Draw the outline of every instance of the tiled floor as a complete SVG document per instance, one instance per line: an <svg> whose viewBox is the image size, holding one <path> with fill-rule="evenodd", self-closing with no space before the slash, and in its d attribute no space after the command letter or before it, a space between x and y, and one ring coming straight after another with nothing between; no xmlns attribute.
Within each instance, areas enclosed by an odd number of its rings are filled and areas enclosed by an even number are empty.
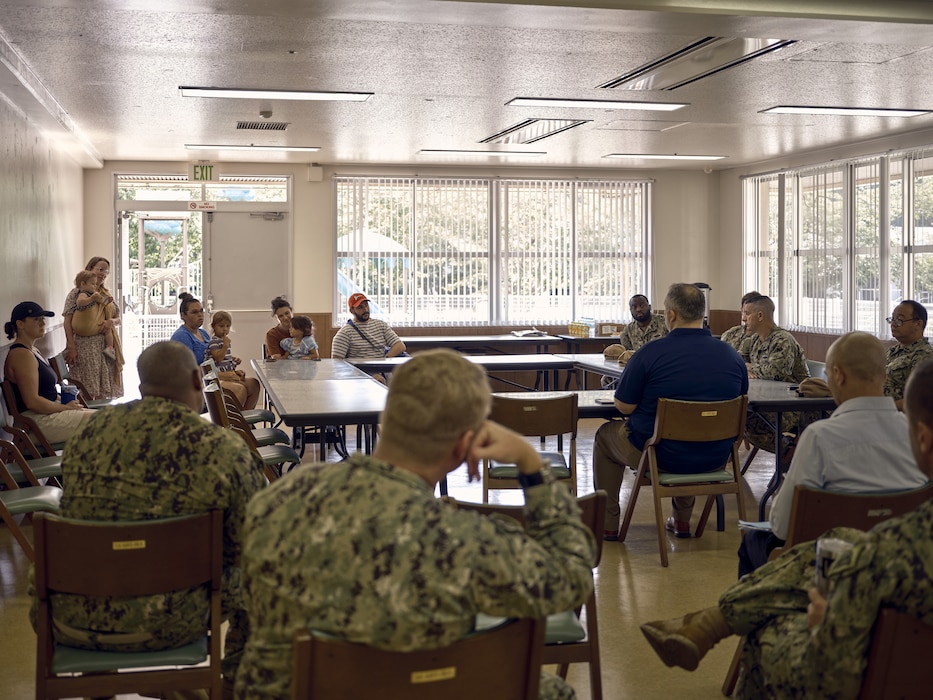
<svg viewBox="0 0 933 700"><path fill-rule="evenodd" d="M671 566L662 569L657 549L650 493L643 493L626 543L607 543L596 575L604 694L606 700L652 699L675 700L680 698L713 699L721 697L719 687L735 647L731 640L716 647L695 673L667 668L656 658L637 627L641 622L663 618L715 603L719 593L736 579L736 550L738 543L735 502L727 499L727 531L720 533L712 525L700 539L668 539ZM33 697L35 636L28 622L27 572L29 563L6 528L0 527L0 699L17 700ZM583 420L578 441L580 495L592 491L592 437L601 420ZM753 509L773 470L773 455L760 455L746 476L748 517L755 518ZM450 476L450 495L462 500L481 500L481 486L467 483L462 469ZM569 678L580 700L590 700L588 670L584 664L572 665ZM503 501L520 503L521 493L501 492ZM631 486L631 475L626 475L623 497Z"/></svg>

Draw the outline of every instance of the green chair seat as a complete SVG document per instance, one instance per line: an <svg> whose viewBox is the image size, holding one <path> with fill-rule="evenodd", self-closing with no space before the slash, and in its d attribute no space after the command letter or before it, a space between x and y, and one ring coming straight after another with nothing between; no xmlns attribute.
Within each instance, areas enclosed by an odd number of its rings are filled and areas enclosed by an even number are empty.
<svg viewBox="0 0 933 700"><path fill-rule="evenodd" d="M60 509L60 503L63 491L59 488L48 486L32 486L13 490L0 491L0 499L11 515L17 515L39 511L45 512L58 513Z"/></svg>
<svg viewBox="0 0 933 700"><path fill-rule="evenodd" d="M249 424L252 425L263 422L274 423L276 419L275 415L271 410L254 408L255 409L245 409L241 412L245 421Z"/></svg>
<svg viewBox="0 0 933 700"><path fill-rule="evenodd" d="M301 460L300 456L290 447L285 445L276 444L272 445L262 446L258 447L258 452L264 464L269 465L276 465L286 463L298 464Z"/></svg>
<svg viewBox="0 0 933 700"><path fill-rule="evenodd" d="M41 479L62 476L62 471L61 464L62 460L61 456L55 456L29 460L27 460L27 464L37 479ZM18 484L26 484L28 481L21 467L13 461L4 465L7 470Z"/></svg>
<svg viewBox="0 0 933 700"><path fill-rule="evenodd" d="M277 428L256 428L251 431L258 446L267 446L277 444L289 445L292 441L285 432Z"/></svg>
<svg viewBox="0 0 933 700"><path fill-rule="evenodd" d="M168 650L137 652L115 652L86 650L56 644L51 666L53 673L59 674L68 673L88 673L110 671L117 669L147 668L165 666L197 665L207 660L208 654L208 638L204 637L184 646Z"/></svg>
<svg viewBox="0 0 933 700"><path fill-rule="evenodd" d="M662 485L667 486L673 486L704 483L733 481L734 477L731 472L724 470L691 474L681 474L665 472L659 472L659 480Z"/></svg>
<svg viewBox="0 0 933 700"><path fill-rule="evenodd" d="M566 479L570 478L570 470L565 457L561 452L539 452L541 457L550 468L552 473L556 479ZM493 479L518 479L518 470L516 466L497 462L493 462L488 471L489 477Z"/></svg>
<svg viewBox="0 0 933 700"><path fill-rule="evenodd" d="M573 610L547 615L546 622L545 644L556 644L583 641L586 637L586 632L579 619ZM508 618L488 615L483 612L476 615L475 630L484 630L499 625Z"/></svg>

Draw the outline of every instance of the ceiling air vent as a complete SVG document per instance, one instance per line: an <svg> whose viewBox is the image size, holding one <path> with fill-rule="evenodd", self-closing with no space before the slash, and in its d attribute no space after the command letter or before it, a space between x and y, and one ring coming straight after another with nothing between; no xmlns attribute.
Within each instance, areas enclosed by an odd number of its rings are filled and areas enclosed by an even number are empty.
<svg viewBox="0 0 933 700"><path fill-rule="evenodd" d="M236 125L236 130L250 130L273 131L286 131L290 123L284 122L258 121L238 121Z"/></svg>

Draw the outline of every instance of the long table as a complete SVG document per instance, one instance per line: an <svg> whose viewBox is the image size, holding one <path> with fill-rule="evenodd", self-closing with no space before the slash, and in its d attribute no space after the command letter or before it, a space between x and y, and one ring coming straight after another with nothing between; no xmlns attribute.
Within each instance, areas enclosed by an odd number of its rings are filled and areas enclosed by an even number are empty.
<svg viewBox="0 0 933 700"><path fill-rule="evenodd" d="M407 336L401 338L409 350L424 349L432 347L443 347L467 354L480 352L486 354L502 354L502 350L496 350L497 346L506 346L510 351L515 350L523 354L532 348L538 353L547 352L548 347L562 342L560 337L548 335L540 335L518 336L510 334L496 334L494 335L467 335Z"/></svg>
<svg viewBox="0 0 933 700"><path fill-rule="evenodd" d="M293 438L303 439L305 428L320 428L358 424L375 426L385 405L387 391L385 386L344 360L325 359L318 362L301 360L251 360L252 367L284 423L293 428ZM322 434L320 458L324 459L324 440ZM372 446L367 442L367 451Z"/></svg>
<svg viewBox="0 0 933 700"><path fill-rule="evenodd" d="M490 373L512 371L531 371L543 373L545 392L551 388L548 372L552 374L554 387L559 386L559 371L571 372L575 367L575 361L567 356L547 354L524 354L522 355L465 355L466 359L485 368ZM369 360L347 360L368 374L387 374L410 359L406 357L395 357ZM522 389L529 388L496 376L497 380Z"/></svg>

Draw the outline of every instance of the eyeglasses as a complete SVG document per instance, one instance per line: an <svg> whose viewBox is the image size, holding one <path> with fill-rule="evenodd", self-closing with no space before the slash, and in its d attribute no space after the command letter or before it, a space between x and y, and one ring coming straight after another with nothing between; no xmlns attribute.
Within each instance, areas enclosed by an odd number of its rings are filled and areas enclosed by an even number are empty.
<svg viewBox="0 0 933 700"><path fill-rule="evenodd" d="M911 321L917 321L921 319L914 317L907 319L903 319L891 317L885 319L886 322L894 327L901 327L905 323Z"/></svg>

